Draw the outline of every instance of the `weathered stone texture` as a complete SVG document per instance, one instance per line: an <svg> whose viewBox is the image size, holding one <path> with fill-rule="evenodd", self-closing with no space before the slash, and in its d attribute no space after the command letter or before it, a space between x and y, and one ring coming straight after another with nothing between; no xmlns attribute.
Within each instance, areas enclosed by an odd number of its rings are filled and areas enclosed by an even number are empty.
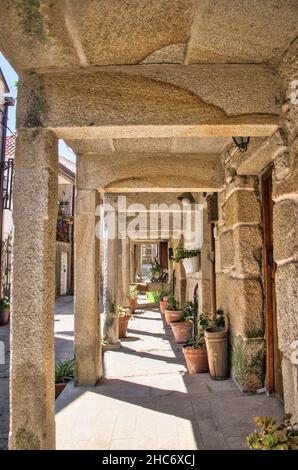
<svg viewBox="0 0 298 470"><path fill-rule="evenodd" d="M77 190L76 218L75 245L75 336L76 384L80 385L93 386L101 376L102 372L101 367L100 334L99 303L99 241L96 236L96 227L97 219L95 215L95 211L98 203L98 196L97 191Z"/></svg>
<svg viewBox="0 0 298 470"><path fill-rule="evenodd" d="M289 147L286 154L278 158L276 162L273 174L273 195L274 199L280 198L285 194L289 194L293 195L298 192L298 138L296 138Z"/></svg>
<svg viewBox="0 0 298 470"><path fill-rule="evenodd" d="M58 175L57 139L50 130L19 131L16 146L14 196L14 210L13 215L15 227L11 325L12 335L11 376L11 426L10 449L51 449L55 448L54 399L54 312L55 290L55 257Z"/></svg>
<svg viewBox="0 0 298 470"><path fill-rule="evenodd" d="M285 412L293 414L293 422L297 422L298 416L298 366L294 364L290 361L288 357L284 356L283 355L282 364L283 388L284 399L285 407Z"/></svg>
<svg viewBox="0 0 298 470"><path fill-rule="evenodd" d="M276 290L277 312L278 336L278 344L281 351L289 356L291 352L291 343L297 339L298 325L298 285L297 281L298 277L298 263L291 263L282 266L278 266L275 280Z"/></svg>
<svg viewBox="0 0 298 470"><path fill-rule="evenodd" d="M240 189L233 192L229 197L225 204L224 210L225 214L225 219L226 223L225 226L226 230L234 228L236 224L260 224L260 205L259 200L255 191L245 190Z"/></svg>
<svg viewBox="0 0 298 470"><path fill-rule="evenodd" d="M275 204L273 210L273 222L274 244L274 258L277 262L285 259L294 258L298 261L298 197L297 200L291 199L285 199Z"/></svg>

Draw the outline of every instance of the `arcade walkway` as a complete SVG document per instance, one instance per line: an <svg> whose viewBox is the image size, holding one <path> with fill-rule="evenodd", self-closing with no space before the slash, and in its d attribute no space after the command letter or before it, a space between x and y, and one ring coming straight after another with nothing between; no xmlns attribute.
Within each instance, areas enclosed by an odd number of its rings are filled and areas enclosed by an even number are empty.
<svg viewBox="0 0 298 470"><path fill-rule="evenodd" d="M264 395L243 395L231 380L219 382L211 380L208 374L193 376L187 374L180 346L175 344L169 327L165 326L157 309L146 308L135 316L131 321L127 339L123 340L121 350L108 351L104 355L105 379L95 388L75 388L70 384L57 400L56 427L57 449L186 449L246 449L246 437L254 428L253 416L262 414L282 416L282 407L274 397L269 398ZM73 340L72 325L72 302L67 298L57 303L56 328L56 348L57 356L62 358L70 354Z"/></svg>

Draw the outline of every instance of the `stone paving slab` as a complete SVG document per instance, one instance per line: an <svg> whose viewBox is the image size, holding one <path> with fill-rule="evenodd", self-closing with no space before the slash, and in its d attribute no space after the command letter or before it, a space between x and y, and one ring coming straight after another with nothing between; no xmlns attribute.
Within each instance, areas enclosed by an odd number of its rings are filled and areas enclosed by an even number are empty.
<svg viewBox="0 0 298 470"><path fill-rule="evenodd" d="M231 379L224 381L213 381L207 373L191 376L187 373L181 347L175 343L171 331L157 310L147 308L137 314L130 324L127 338L122 341L122 349L105 351L104 356L105 377L95 388L75 387L70 383L56 401L57 449L148 449L178 450L209 449L246 449L246 436L254 430L253 416L264 414L281 416L283 412L282 407L276 398L263 395L246 395L241 392Z"/></svg>

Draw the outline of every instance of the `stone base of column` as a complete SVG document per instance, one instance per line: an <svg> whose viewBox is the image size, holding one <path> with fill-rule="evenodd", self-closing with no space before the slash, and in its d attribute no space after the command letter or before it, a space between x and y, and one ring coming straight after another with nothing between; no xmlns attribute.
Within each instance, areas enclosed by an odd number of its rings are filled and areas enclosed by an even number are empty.
<svg viewBox="0 0 298 470"><path fill-rule="evenodd" d="M103 343L102 346L102 351L104 352L108 350L116 350L121 348L122 346L121 341L118 341L114 343Z"/></svg>

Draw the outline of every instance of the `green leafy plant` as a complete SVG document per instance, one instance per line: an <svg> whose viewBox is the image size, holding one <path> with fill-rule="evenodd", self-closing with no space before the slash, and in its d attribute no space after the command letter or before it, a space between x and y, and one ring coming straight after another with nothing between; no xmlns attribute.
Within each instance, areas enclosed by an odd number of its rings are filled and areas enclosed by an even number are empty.
<svg viewBox="0 0 298 470"><path fill-rule="evenodd" d="M74 378L74 368L75 364L74 359L67 359L63 361L57 361L55 365L55 383L58 384L62 383L66 383L70 381Z"/></svg>
<svg viewBox="0 0 298 470"><path fill-rule="evenodd" d="M168 300L168 296L172 294L172 292L166 291L159 291L159 296L158 300L159 302L161 301Z"/></svg>
<svg viewBox="0 0 298 470"><path fill-rule="evenodd" d="M122 306L118 306L118 316L121 317L131 317L131 311L129 307Z"/></svg>
<svg viewBox="0 0 298 470"><path fill-rule="evenodd" d="M172 310L174 311L179 309L179 305L175 298L174 294L172 292L168 294L168 310Z"/></svg>
<svg viewBox="0 0 298 470"><path fill-rule="evenodd" d="M137 298L138 294L138 291L136 286L130 286L129 294L129 298Z"/></svg>
<svg viewBox="0 0 298 470"><path fill-rule="evenodd" d="M190 301L186 303L183 309L183 316L181 321L189 321L193 322L194 320L195 315L197 307L193 302Z"/></svg>
<svg viewBox="0 0 298 470"><path fill-rule="evenodd" d="M10 302L8 298L9 297L4 297L0 299L0 309L9 309L10 307Z"/></svg>
<svg viewBox="0 0 298 470"><path fill-rule="evenodd" d="M176 250L175 253L174 260L177 262L187 258L191 258L195 257L199 255L200 251L199 249L186 249L181 245L179 245Z"/></svg>
<svg viewBox="0 0 298 470"><path fill-rule="evenodd" d="M298 450L298 434L297 423L292 424L291 421L292 414L286 414L278 425L276 421L273 417L259 416L254 418L255 422L260 429L259 432L256 431L248 436L247 441L249 448L263 450Z"/></svg>
<svg viewBox="0 0 298 470"><path fill-rule="evenodd" d="M160 264L156 257L154 257L151 263L150 272L150 273L152 276L156 274L158 274L162 272L162 269Z"/></svg>

